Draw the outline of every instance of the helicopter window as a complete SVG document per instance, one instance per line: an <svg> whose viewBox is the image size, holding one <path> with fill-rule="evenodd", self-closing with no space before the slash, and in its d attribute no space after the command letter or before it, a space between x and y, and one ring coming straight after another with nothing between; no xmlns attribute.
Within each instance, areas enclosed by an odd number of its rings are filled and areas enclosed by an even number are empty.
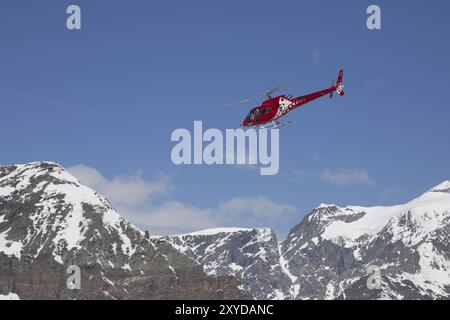
<svg viewBox="0 0 450 320"><path fill-rule="evenodd" d="M259 109L255 109L254 112L254 119L257 121L259 121L261 113Z"/></svg>
<svg viewBox="0 0 450 320"><path fill-rule="evenodd" d="M263 114L267 114L267 113L271 112L272 109L268 107L267 107L263 109Z"/></svg>
<svg viewBox="0 0 450 320"><path fill-rule="evenodd" d="M254 121L259 121L261 114L262 114L266 113L263 111L265 110L255 109L251 111L250 111L246 118L247 119Z"/></svg>

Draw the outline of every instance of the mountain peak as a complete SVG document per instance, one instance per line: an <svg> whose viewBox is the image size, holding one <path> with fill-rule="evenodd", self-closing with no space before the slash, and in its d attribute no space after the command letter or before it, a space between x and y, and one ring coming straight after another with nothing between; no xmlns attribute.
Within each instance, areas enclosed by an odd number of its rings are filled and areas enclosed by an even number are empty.
<svg viewBox="0 0 450 320"><path fill-rule="evenodd" d="M448 180L447 180L430 189L429 192L437 192L450 193L450 181Z"/></svg>
<svg viewBox="0 0 450 320"><path fill-rule="evenodd" d="M9 229L4 230L3 239L8 248L17 248L13 250L7 250L8 255L20 258L24 254L34 258L38 257L44 247L49 250L57 263L64 264L71 251L83 248L86 242L90 241L92 228L105 229L110 234L114 233L115 239L125 254L133 251L132 241L125 235L132 229L133 236L142 236L142 232L126 221L113 209L108 200L93 190L83 185L60 165L54 162L43 161L0 167L0 203L6 208L13 207L2 214L2 221L6 221ZM21 210L19 214L14 214L14 206L27 207ZM27 230L25 234L20 230Z"/></svg>
<svg viewBox="0 0 450 320"><path fill-rule="evenodd" d="M318 209L319 209L331 207L336 207L338 206L334 204L330 204L322 203L317 207L315 208Z"/></svg>
<svg viewBox="0 0 450 320"><path fill-rule="evenodd" d="M20 164L0 166L0 189L9 184L14 184L14 191L19 191L33 183L33 181L55 181L67 183L72 183L79 184L79 181L62 166L56 162L46 161L39 162L32 162L24 164ZM13 191L11 188L10 191Z"/></svg>

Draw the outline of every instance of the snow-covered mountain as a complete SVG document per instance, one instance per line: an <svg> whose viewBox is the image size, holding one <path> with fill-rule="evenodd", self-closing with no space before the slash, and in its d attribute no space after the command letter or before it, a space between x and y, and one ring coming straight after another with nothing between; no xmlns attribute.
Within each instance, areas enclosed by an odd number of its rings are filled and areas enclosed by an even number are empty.
<svg viewBox="0 0 450 320"><path fill-rule="evenodd" d="M338 207L334 205L322 205L314 210L297 226L290 232L281 249L291 272L298 277L297 283L302 287L297 298L353 299L420 299L424 298L435 299L450 298L450 182L446 181L430 190L418 198L402 205L383 207L360 207L356 206ZM368 285L376 282L373 276L378 274L374 269L379 269L378 286Z"/></svg>
<svg viewBox="0 0 450 320"><path fill-rule="evenodd" d="M383 207L336 206L322 204L305 217L300 224L293 228L286 239L278 245L275 235L270 229L214 229L191 234L166 237L176 249L200 262L207 273L214 275L233 275L241 279L244 289L249 290L255 297L263 299L413 299L450 299L450 182L446 181L430 190L415 200L402 205Z"/></svg>
<svg viewBox="0 0 450 320"><path fill-rule="evenodd" d="M121 218L106 199L81 183L57 164L48 162L0 167L0 296L5 297L19 297L23 299L113 299L204 298L247 298L237 287L239 283L232 277L211 277L206 275L198 264L190 258L179 253L167 242L151 237ZM81 290L70 290L67 284L68 272L73 264L81 269Z"/></svg>
<svg viewBox="0 0 450 320"><path fill-rule="evenodd" d="M81 183L57 164L48 162L0 167L0 299L114 299L211 298L312 299L450 299L450 182L446 181L406 204L382 207L320 205L295 226L284 241L279 243L274 233L268 228L249 229L239 228L212 229L188 234L163 237L152 237L138 229L119 216L106 199ZM70 290L67 285L68 267L74 265L81 268L81 290Z"/></svg>
<svg viewBox="0 0 450 320"><path fill-rule="evenodd" d="M233 275L243 282L241 288L250 292L256 299L290 299L295 295L293 288L293 277L285 267L284 262L281 258L277 239L273 231L267 228L254 229L234 228L224 228L220 229L212 229L188 234L165 237L176 249L194 259L203 266L206 273L213 276Z"/></svg>

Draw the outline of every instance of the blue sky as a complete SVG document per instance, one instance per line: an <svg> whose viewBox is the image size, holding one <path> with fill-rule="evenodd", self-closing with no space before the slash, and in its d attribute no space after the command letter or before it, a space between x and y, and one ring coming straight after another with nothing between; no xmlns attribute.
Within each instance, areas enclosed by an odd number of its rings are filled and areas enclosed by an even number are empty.
<svg viewBox="0 0 450 320"><path fill-rule="evenodd" d="M370 205L403 203L450 177L448 168L450 131L450 77L449 2L443 1L200 1L42 1L3 0L0 5L0 46L1 164L51 160L73 168L81 178L108 195L125 217L154 233L181 232L216 226L271 226L282 236L312 209L321 203ZM253 96L284 81L292 83L287 92L300 95L327 87L341 66L345 69L344 79L346 96L319 100L288 115L295 122L281 130L280 172L275 176L260 176L256 170L226 166L174 166L170 160L171 132L177 128L193 128L193 120L202 120L206 128L233 128L240 123L253 104L226 109L217 107L248 96ZM67 5L79 4L82 11L82 31L68 31L65 26ZM366 7L377 3L382 9L382 30L371 31L366 28Z"/></svg>

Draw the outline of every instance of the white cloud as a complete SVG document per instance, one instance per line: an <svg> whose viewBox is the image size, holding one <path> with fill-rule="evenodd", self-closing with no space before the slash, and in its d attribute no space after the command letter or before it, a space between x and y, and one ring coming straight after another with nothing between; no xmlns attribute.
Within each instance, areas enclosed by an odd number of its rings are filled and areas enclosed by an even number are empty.
<svg viewBox="0 0 450 320"><path fill-rule="evenodd" d="M80 181L106 197L123 217L142 228L149 230L154 234L170 233L185 230L195 230L218 226L210 209L201 209L176 201L164 201L161 203L157 203L161 196L167 196L174 188L167 176L159 173L154 181L145 180L140 172L134 174L129 176L117 175L110 179L102 175L97 169L83 165L77 165L67 169Z"/></svg>
<svg viewBox="0 0 450 320"><path fill-rule="evenodd" d="M97 169L83 165L77 165L72 167L68 168L69 172L78 178L82 183L87 185L108 198L116 205L136 206L145 203L152 197L168 193L173 189L168 177L162 174L158 174L156 180L151 182L144 180L139 172L130 176L121 176L117 175L110 179L105 178Z"/></svg>
<svg viewBox="0 0 450 320"><path fill-rule="evenodd" d="M168 200L167 197L174 188L167 176L159 174L154 181L145 180L140 172L130 176L117 175L110 179L107 178L94 168L83 165L77 165L67 169L84 184L97 191L108 198L119 213L132 223L156 235L183 233L221 226L229 226L250 227L261 226L268 222L284 217L288 214L293 212L297 209L291 205L280 205L264 197L235 197L223 202L216 208L201 208L172 199Z"/></svg>
<svg viewBox="0 0 450 320"><path fill-rule="evenodd" d="M365 170L353 169L340 169L334 172L328 169L320 174L320 177L322 180L331 184L344 186L355 185L372 185L373 182Z"/></svg>
<svg viewBox="0 0 450 320"><path fill-rule="evenodd" d="M135 224L141 226L155 235L177 234L211 228L220 226L220 222L211 209L201 209L175 200L171 200L158 206L151 205L144 209L138 210L133 210L133 208L119 208L119 213Z"/></svg>

